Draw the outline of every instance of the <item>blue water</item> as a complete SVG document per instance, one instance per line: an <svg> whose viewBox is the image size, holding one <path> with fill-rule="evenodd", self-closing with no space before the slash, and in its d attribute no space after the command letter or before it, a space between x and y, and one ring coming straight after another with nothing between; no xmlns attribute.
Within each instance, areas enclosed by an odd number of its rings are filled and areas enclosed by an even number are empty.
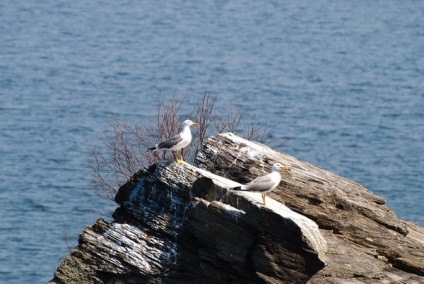
<svg viewBox="0 0 424 284"><path fill-rule="evenodd" d="M242 124L266 123L271 133L270 139L284 136L290 139L285 152L354 180L387 199L387 204L400 218L424 224L423 208L424 190L424 3L420 1L273 1L214 1L190 3L183 1L115 1L77 0L73 1L1 0L0 5L0 273L0 283L42 283L52 278L57 265L77 242L77 234L98 218L112 211L116 205L98 198L87 188L88 178L84 170L85 154L99 143L98 138L110 118L141 121L151 116L158 97L174 93L198 96L205 90L220 94L217 109L224 111L229 103L242 108L251 107Z"/></svg>

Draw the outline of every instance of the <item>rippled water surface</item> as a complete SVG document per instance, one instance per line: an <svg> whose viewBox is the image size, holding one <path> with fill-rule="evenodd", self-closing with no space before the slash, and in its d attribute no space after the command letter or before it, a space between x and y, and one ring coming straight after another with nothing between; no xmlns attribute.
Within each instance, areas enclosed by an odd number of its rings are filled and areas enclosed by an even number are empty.
<svg viewBox="0 0 424 284"><path fill-rule="evenodd" d="M245 108L251 106L242 123L266 123L271 132L269 139L283 136L290 139L285 152L354 180L386 199L388 205L400 218L424 224L423 209L424 191L424 3L420 1L270 1L209 1L205 3L187 3L183 1L51 1L28 1L2 0L0 4L0 217L0 283L42 283L52 278L54 270L62 259L77 243L77 234L102 215L91 211L111 212L116 205L97 198L86 186L88 179L84 171L84 157L91 148L99 144L98 138L108 119L119 115L120 119L141 121L152 114L158 96L176 93L199 96L205 89L220 94L217 109L223 111L230 104Z"/></svg>

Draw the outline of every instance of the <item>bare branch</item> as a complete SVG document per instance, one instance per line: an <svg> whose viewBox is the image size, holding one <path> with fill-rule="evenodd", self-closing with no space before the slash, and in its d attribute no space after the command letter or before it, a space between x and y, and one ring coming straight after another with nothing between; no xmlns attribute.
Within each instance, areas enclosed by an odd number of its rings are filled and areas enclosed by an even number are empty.
<svg viewBox="0 0 424 284"><path fill-rule="evenodd" d="M181 112L188 111L182 107L188 96L187 92L181 99L174 94L168 98L160 97L155 114L151 120L132 124L125 122L115 121L109 122L109 128L103 131L100 140L102 147L101 151L95 147L88 155L86 166L92 188L96 190L98 196L109 200L113 200L120 186L133 176L135 172L148 165L156 162L172 158L170 151L151 152L148 149L158 143L176 134L181 128L182 117ZM223 132L241 132L246 139L258 141L264 143L269 137L265 123L258 126L253 124L240 128L242 119L249 109L242 109L230 107L225 115L216 112L216 104L218 100L218 94L213 94L209 91L205 91L200 98L200 102L191 109L190 118L200 124L198 128L193 129L195 136L192 143L184 150L183 155L188 162L193 162L197 154L208 137ZM281 141L277 148L283 145Z"/></svg>

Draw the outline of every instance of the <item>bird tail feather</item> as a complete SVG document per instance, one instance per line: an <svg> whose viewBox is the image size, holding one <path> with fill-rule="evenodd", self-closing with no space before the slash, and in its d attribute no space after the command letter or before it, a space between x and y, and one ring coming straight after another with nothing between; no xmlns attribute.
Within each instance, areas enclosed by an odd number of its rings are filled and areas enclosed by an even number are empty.
<svg viewBox="0 0 424 284"><path fill-rule="evenodd" d="M243 190L241 186L237 186L237 187L228 188L231 190L238 190L239 191Z"/></svg>

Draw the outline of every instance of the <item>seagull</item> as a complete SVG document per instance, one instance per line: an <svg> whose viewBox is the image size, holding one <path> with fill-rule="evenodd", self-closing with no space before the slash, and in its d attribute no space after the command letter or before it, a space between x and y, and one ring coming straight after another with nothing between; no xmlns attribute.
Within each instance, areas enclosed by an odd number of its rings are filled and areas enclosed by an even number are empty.
<svg viewBox="0 0 424 284"><path fill-rule="evenodd" d="M265 193L269 192L276 188L279 184L281 180L281 171L289 171L289 168L286 166L284 166L280 163L275 163L272 168L271 173L263 176L260 176L248 183L242 186L230 188L233 190L250 191L255 192L259 192L261 193L264 206L266 207Z"/></svg>
<svg viewBox="0 0 424 284"><path fill-rule="evenodd" d="M183 131L170 138L164 141L157 144L153 147L148 149L152 151L163 150L172 150L174 158L179 164L184 162L182 154L179 150L186 147L190 144L192 139L192 135L190 130L190 126L198 126L199 124L190 120L186 120L182 122L183 127Z"/></svg>

